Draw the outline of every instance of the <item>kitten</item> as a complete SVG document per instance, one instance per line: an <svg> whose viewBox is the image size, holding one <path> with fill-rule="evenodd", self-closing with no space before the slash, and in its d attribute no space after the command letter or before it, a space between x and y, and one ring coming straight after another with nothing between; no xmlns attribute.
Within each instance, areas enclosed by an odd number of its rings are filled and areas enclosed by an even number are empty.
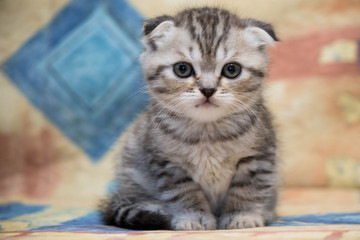
<svg viewBox="0 0 360 240"><path fill-rule="evenodd" d="M152 103L146 111L137 121L127 139L123 150L117 175L118 189L108 199L102 210L107 222L121 227L135 229L164 229L187 230L231 229L257 227L263 226L271 221L276 199L276 140L269 113L264 105L262 96L263 80L267 70L268 61L266 47L273 44L277 39L271 25L252 19L240 19L227 11L215 8L198 8L183 11L175 16L163 16L145 21L143 42L144 48L141 58L143 69L152 97Z"/></svg>

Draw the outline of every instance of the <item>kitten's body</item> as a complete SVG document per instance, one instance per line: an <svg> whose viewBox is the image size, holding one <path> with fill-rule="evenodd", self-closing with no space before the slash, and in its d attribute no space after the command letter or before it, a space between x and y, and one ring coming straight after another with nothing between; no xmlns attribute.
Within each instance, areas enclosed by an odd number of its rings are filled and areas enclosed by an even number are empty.
<svg viewBox="0 0 360 240"><path fill-rule="evenodd" d="M276 200L276 141L270 118L261 98L262 82L268 63L265 47L276 39L270 25L253 20L241 20L226 11L212 8L190 9L174 17L164 16L150 20L144 24L144 51L142 55L143 68L153 97L152 104L136 123L125 144L118 175L119 189L109 199L104 209L105 217L108 222L123 227L138 229L225 229L261 226L270 221ZM173 67L177 62L186 62L192 65L194 73L186 77L176 77ZM224 67L229 61L241 64L242 70L238 77L230 79L224 77Z"/></svg>

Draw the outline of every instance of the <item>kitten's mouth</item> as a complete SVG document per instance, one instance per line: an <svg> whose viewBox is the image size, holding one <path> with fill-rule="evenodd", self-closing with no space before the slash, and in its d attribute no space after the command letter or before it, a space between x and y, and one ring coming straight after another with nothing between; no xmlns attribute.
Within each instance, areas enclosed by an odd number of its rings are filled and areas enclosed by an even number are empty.
<svg viewBox="0 0 360 240"><path fill-rule="evenodd" d="M195 107L198 108L208 108L219 107L219 106L212 102L207 99L206 101L205 99L205 101L201 103L196 105Z"/></svg>

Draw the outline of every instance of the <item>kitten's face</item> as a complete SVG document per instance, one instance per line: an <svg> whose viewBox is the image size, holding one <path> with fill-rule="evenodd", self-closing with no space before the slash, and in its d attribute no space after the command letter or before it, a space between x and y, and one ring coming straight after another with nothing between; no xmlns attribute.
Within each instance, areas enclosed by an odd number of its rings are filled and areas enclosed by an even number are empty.
<svg viewBox="0 0 360 240"><path fill-rule="evenodd" d="M265 49L266 44L272 44L273 40L265 31L257 27L240 28L235 25L231 27L231 22L222 21L221 16L217 14L217 24L205 23L192 20L191 24L176 24L171 20L163 21L144 38L144 51L141 57L143 68L154 100L163 107L201 122L214 121L231 114L246 109L259 98L262 84L262 80L266 72L268 60ZM207 16L213 20L213 16Z"/></svg>

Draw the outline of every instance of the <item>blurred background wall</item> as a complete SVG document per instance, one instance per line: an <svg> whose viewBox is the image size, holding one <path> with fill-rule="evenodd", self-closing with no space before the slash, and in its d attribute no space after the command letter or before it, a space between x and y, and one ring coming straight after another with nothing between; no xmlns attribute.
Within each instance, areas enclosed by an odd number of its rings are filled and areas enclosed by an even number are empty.
<svg viewBox="0 0 360 240"><path fill-rule="evenodd" d="M360 0L269 0L213 1L127 0L91 0L0 0L0 199L27 199L28 201L75 205L91 205L111 187L110 183L114 170L112 157L117 140L136 117L148 103L148 96L143 94L144 84L137 59L140 52L141 24L143 19L164 14L171 14L190 6L219 6L230 10L242 17L251 17L272 23L281 41L268 51L272 59L267 84L266 99L275 119L280 142L282 163L281 168L283 187L360 187Z"/></svg>

